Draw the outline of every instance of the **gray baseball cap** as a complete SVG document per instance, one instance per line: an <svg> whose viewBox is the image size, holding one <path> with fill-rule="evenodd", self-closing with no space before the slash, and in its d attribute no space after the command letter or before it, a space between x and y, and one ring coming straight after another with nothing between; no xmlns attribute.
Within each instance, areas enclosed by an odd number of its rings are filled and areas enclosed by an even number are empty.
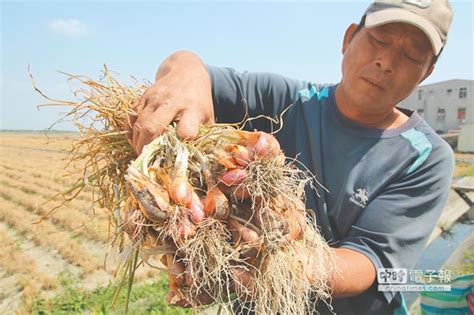
<svg viewBox="0 0 474 315"><path fill-rule="evenodd" d="M389 23L398 22L402 22L411 24L417 27L426 34L432 45L435 55L438 55L443 47L446 43L447 37L453 14L448 0L375 0L368 8L365 13L366 17L365 26L369 28Z"/></svg>

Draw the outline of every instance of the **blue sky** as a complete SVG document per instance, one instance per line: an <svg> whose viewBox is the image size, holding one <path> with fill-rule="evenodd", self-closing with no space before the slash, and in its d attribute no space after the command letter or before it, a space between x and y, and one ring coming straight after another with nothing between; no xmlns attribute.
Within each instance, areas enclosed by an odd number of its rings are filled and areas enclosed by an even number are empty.
<svg viewBox="0 0 474 315"><path fill-rule="evenodd" d="M64 76L55 71L59 70L76 74L82 74L97 78L104 63L126 79L129 74L138 78L152 80L159 63L171 53L182 48L197 52L206 63L223 66L230 66L240 70L276 72L290 77L321 82L338 82L340 78L341 44L345 29L352 22L358 22L362 14L371 1L239 1L175 1L171 2L153 1L138 2L84 1L55 2L51 1L1 1L1 96L0 129L45 129L57 118L58 111L50 109L36 110L36 105L45 102L34 91L27 75L28 62L40 88L50 97L72 99ZM452 79L473 79L473 34L473 0L467 1L452 1L454 18L448 43L434 73L425 83L430 83ZM70 125L64 124L59 129L71 129Z"/></svg>

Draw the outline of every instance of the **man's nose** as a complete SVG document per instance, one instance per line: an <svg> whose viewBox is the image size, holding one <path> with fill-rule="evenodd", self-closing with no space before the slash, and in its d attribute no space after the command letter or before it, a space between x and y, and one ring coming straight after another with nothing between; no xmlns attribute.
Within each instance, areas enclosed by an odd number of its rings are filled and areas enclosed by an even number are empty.
<svg viewBox="0 0 474 315"><path fill-rule="evenodd" d="M393 74L398 64L399 60L399 56L397 52L386 50L377 57L375 61L375 66L381 70L383 72L387 74Z"/></svg>

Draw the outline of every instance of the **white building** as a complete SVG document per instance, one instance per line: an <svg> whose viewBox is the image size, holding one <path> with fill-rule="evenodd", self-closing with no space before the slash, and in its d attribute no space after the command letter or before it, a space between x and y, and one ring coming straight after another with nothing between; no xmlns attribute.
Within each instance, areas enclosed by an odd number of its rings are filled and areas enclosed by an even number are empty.
<svg viewBox="0 0 474 315"><path fill-rule="evenodd" d="M474 123L468 123L470 124L465 124L461 126L457 148L458 151L463 152L474 152Z"/></svg>
<svg viewBox="0 0 474 315"><path fill-rule="evenodd" d="M415 110L429 123L431 127L439 133L445 133L453 129L458 129L461 125L474 123L474 105L473 101L474 85L474 80L464 80L454 79L446 81L420 86L406 99L399 104L399 106Z"/></svg>

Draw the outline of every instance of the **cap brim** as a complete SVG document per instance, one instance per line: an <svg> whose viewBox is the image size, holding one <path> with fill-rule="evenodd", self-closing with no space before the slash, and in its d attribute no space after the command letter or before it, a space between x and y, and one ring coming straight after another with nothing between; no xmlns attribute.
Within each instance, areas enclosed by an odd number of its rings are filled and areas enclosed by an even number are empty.
<svg viewBox="0 0 474 315"><path fill-rule="evenodd" d="M429 22L423 18L413 13L403 9L397 8L390 8L382 10L368 13L365 22L365 26L369 28L389 23L398 22L408 23L417 27L425 33L430 41L433 48L435 55L438 55L442 48L443 44L439 35L437 31L433 25Z"/></svg>

